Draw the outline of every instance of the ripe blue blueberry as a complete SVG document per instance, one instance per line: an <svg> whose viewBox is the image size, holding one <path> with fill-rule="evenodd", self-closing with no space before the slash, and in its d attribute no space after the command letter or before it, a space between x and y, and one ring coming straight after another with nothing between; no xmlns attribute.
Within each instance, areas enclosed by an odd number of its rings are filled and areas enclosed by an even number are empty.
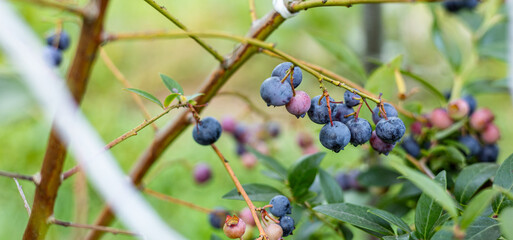
<svg viewBox="0 0 513 240"><path fill-rule="evenodd" d="M444 8L449 12L450 12L454 13L459 11L464 8L466 4L464 0L447 0L443 2L443 4Z"/></svg>
<svg viewBox="0 0 513 240"><path fill-rule="evenodd" d="M221 208L218 208L209 213L208 217L210 225L213 227L217 229L221 229L224 226L226 218L229 214L230 213L226 210Z"/></svg>
<svg viewBox="0 0 513 240"><path fill-rule="evenodd" d="M214 143L218 140L221 135L222 129L221 125L215 118L209 117L204 117L199 123L194 126L193 133L193 137L195 141L199 144L204 145L209 145Z"/></svg>
<svg viewBox="0 0 513 240"><path fill-rule="evenodd" d="M286 215L287 214L291 214L291 206L290 202L288 198L282 195L278 195L274 197L273 197L269 203L269 204L274 206L270 207L270 211L274 216L278 217L282 217Z"/></svg>
<svg viewBox="0 0 513 240"><path fill-rule="evenodd" d="M352 107L357 106L360 102L359 98L361 98L359 95L348 90L346 90L344 94L344 99L345 103L348 107ZM357 91L356 89L355 91Z"/></svg>
<svg viewBox="0 0 513 240"><path fill-rule="evenodd" d="M50 46L48 46L44 48L43 52L43 56L46 60L51 66L59 66L62 61L62 53L57 48Z"/></svg>
<svg viewBox="0 0 513 240"><path fill-rule="evenodd" d="M66 50L70 45L70 38L68 34L64 31L61 31L60 34L53 33L53 34L46 38L46 41L48 46L52 46L57 48L60 50Z"/></svg>
<svg viewBox="0 0 513 240"><path fill-rule="evenodd" d="M293 96L292 87L291 89L290 83L285 82L281 83L281 79L277 77L270 77L263 82L260 88L260 94L263 100L266 102L267 106L281 106L285 105L290 101Z"/></svg>
<svg viewBox="0 0 513 240"><path fill-rule="evenodd" d="M457 140L468 148L469 152L468 154L464 154L469 158L475 156L481 151L481 146L478 140L472 136L468 135L464 136L459 137L459 139Z"/></svg>
<svg viewBox="0 0 513 240"><path fill-rule="evenodd" d="M388 120L384 119L381 120L377 123L376 128L376 133L377 135L383 142L388 143L394 143L401 139L405 132L406 128L403 122L400 118L394 117L389 117Z"/></svg>
<svg viewBox="0 0 513 240"><path fill-rule="evenodd" d="M354 109L350 107L349 107L345 104L335 104L335 106L332 110L332 120L335 121L339 121L345 123L354 117L352 116L344 117L354 112Z"/></svg>
<svg viewBox="0 0 513 240"><path fill-rule="evenodd" d="M311 99L311 104L309 109L307 113L310 119L314 122L318 124L325 124L329 122L330 121L329 116L329 112L327 106L326 98L325 97L321 100L321 104L319 106L319 100L321 96L322 95L319 95ZM335 104L331 102L335 101L330 97L330 107L332 111L335 106Z"/></svg>
<svg viewBox="0 0 513 240"><path fill-rule="evenodd" d="M292 233L295 228L295 224L294 219L289 216L283 216L285 217L281 217L280 220L279 224L281 227L283 231L283 237L285 237L289 235L292 235Z"/></svg>
<svg viewBox="0 0 513 240"><path fill-rule="evenodd" d="M319 136L320 141L323 146L337 153L341 150L343 150L346 145L350 142L351 136L350 131L346 125L342 123L337 121L333 121L333 127L330 122L326 124L321 130Z"/></svg>
<svg viewBox="0 0 513 240"><path fill-rule="evenodd" d="M369 122L363 118L359 118L355 119L353 116L351 119L346 122L346 124L349 129L351 134L351 138L350 141L353 146L356 146L361 145L367 142L371 138L372 128Z"/></svg>
<svg viewBox="0 0 513 240"><path fill-rule="evenodd" d="M499 149L497 145L496 144L492 144L490 145L486 145L481 148L481 150L478 155L478 161L481 162L496 162L499 153Z"/></svg>
<svg viewBox="0 0 513 240"><path fill-rule="evenodd" d="M335 176L335 179L338 184L341 188L343 190L347 190L351 189L350 177L347 173L341 172Z"/></svg>
<svg viewBox="0 0 513 240"><path fill-rule="evenodd" d="M402 143L401 146L408 154L416 158L420 157L420 147L419 145L411 135L405 138L404 138Z"/></svg>
<svg viewBox="0 0 513 240"><path fill-rule="evenodd" d="M276 66L273 70L271 76L276 77L277 77L281 80L286 76L287 72L291 68L292 64L291 62L285 62ZM298 87L302 81L302 72L300 68L296 66L293 70L294 71L292 76L293 78L293 83L294 89ZM286 80L286 82L290 83L290 73Z"/></svg>
<svg viewBox="0 0 513 240"><path fill-rule="evenodd" d="M370 141L369 141L371 145L374 150L381 154L388 155L390 151L392 151L395 146L395 143L387 143L383 141L377 136L376 131L373 131L371 137Z"/></svg>
<svg viewBox="0 0 513 240"><path fill-rule="evenodd" d="M477 106L477 102L473 96L471 95L465 95L462 99L467 102L470 108L469 111L468 116L469 116L476 110Z"/></svg>
<svg viewBox="0 0 513 240"><path fill-rule="evenodd" d="M386 114L388 118L393 117L398 117L398 113L396 109L390 104L388 103L384 103L384 107ZM380 112L378 107L377 106L373 109L372 118L373 122L376 124L382 119L384 118L383 113Z"/></svg>

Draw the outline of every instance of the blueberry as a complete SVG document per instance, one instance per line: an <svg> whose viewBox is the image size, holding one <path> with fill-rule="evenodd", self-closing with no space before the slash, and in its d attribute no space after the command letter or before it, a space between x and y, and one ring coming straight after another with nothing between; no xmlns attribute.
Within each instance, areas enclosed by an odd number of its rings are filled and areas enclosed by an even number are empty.
<svg viewBox="0 0 513 240"><path fill-rule="evenodd" d="M280 220L279 224L281 227L283 231L283 237L285 237L289 235L292 235L292 233L295 228L295 224L294 219L289 216L283 216L285 217L281 217Z"/></svg>
<svg viewBox="0 0 513 240"><path fill-rule="evenodd" d="M242 156L243 154L247 152L245 144L239 142L237 143L236 152L238 156Z"/></svg>
<svg viewBox="0 0 513 240"><path fill-rule="evenodd" d="M246 229L246 225L244 221L238 217L236 216L227 216L223 229L223 231L228 238L233 239L241 239L244 234Z"/></svg>
<svg viewBox="0 0 513 240"><path fill-rule="evenodd" d="M443 3L444 8L449 12L455 13L464 8L466 3L465 2L464 0L445 0Z"/></svg>
<svg viewBox="0 0 513 240"><path fill-rule="evenodd" d="M345 104L335 104L334 108L332 110L332 120L335 121L339 121L345 123L351 119L352 118L354 118L352 116L344 117L354 112L353 108L349 107Z"/></svg>
<svg viewBox="0 0 513 240"><path fill-rule="evenodd" d="M384 103L384 107L387 117L387 118L394 117L398 117L398 113L396 109L390 104L388 103ZM376 124L382 119L385 117L381 115L384 113L381 113L377 105L373 110L372 117L373 122Z"/></svg>
<svg viewBox="0 0 513 240"><path fill-rule="evenodd" d="M343 172L339 172L335 177L335 179L338 184L341 188L343 190L347 190L351 189L350 176L347 174Z"/></svg>
<svg viewBox="0 0 513 240"><path fill-rule="evenodd" d="M445 129L449 127L453 124L453 121L449 115L449 114L446 109L438 108L432 111L429 115L429 121L432 125L434 127L440 129Z"/></svg>
<svg viewBox="0 0 513 240"><path fill-rule="evenodd" d="M381 154L388 155L390 151L392 151L395 146L395 143L387 143L383 141L377 136L376 131L373 131L371 137L371 138L369 141L371 145L374 150Z"/></svg>
<svg viewBox="0 0 513 240"><path fill-rule="evenodd" d="M367 142L371 138L372 128L369 122L366 120L362 118L351 118L346 124L350 131L351 135L351 139L350 141L353 146L356 146L361 145Z"/></svg>
<svg viewBox="0 0 513 240"><path fill-rule="evenodd" d="M231 133L234 133L237 126L237 122L236 119L230 116L227 116L223 118L221 123L223 131Z"/></svg>
<svg viewBox="0 0 513 240"><path fill-rule="evenodd" d="M288 198L282 195L278 195L274 197L273 197L269 203L269 204L274 206L270 207L270 211L274 216L278 217L282 217L287 214L291 214L291 206L290 202Z"/></svg>
<svg viewBox="0 0 513 240"><path fill-rule="evenodd" d="M46 46L43 51L43 55L47 62L52 66L58 66L61 64L62 60L62 53L58 49L51 46Z"/></svg>
<svg viewBox="0 0 513 240"><path fill-rule="evenodd" d="M481 134L480 137L484 144L493 144L497 142L500 138L500 131L496 125L492 123L489 123L485 128Z"/></svg>
<svg viewBox="0 0 513 240"><path fill-rule="evenodd" d="M360 105L360 98L361 98L358 94L351 92L353 91L346 90L344 94L344 98L345 104L349 107L353 107L358 105L359 103ZM355 89L354 91L359 91Z"/></svg>
<svg viewBox="0 0 513 240"><path fill-rule="evenodd" d="M62 30L60 33L60 34L53 33L53 34L46 38L47 45L50 46L56 47L60 50L66 50L70 45L70 37L66 32Z"/></svg>
<svg viewBox="0 0 513 240"><path fill-rule="evenodd" d="M494 115L489 109L485 108L480 108L475 111L470 117L470 126L474 129L480 132L484 130L488 124L489 124L495 119Z"/></svg>
<svg viewBox="0 0 513 240"><path fill-rule="evenodd" d="M479 141L473 137L469 135L465 135L467 136L462 136L457 140L461 143L467 147L469 151L469 154L464 154L469 158L475 156L480 152L481 148Z"/></svg>
<svg viewBox="0 0 513 240"><path fill-rule="evenodd" d="M200 163L196 165L194 169L194 178L196 182L196 183L201 184L206 182L211 179L212 173L210 168L209 165L208 165L204 163Z"/></svg>
<svg viewBox="0 0 513 240"><path fill-rule="evenodd" d="M459 120L467 116L470 110L470 108L469 103L462 99L458 99L454 101L453 101L448 104L447 110L450 117L455 120Z"/></svg>
<svg viewBox="0 0 513 240"><path fill-rule="evenodd" d="M302 91L296 91L296 95L295 96L291 98L290 103L286 104L286 108L288 112L294 115L298 118L300 117L304 117L309 108L310 108L311 100L309 96L306 92Z"/></svg>
<svg viewBox="0 0 513 240"><path fill-rule="evenodd" d="M337 121L333 121L333 127L330 122L326 124L321 130L319 136L320 141L322 145L328 149L335 151L333 152L338 152L344 148L350 141L351 137L351 133L346 125L342 123Z"/></svg>
<svg viewBox="0 0 513 240"><path fill-rule="evenodd" d="M330 121L329 116L329 112L327 106L326 98L325 97L321 100L321 104L319 106L319 100L321 96L320 94L312 99L311 100L311 104L309 109L307 113L308 113L309 118L314 122L318 124L325 124L329 122ZM332 111L335 106L334 101L330 96L330 109L331 107Z"/></svg>
<svg viewBox="0 0 513 240"><path fill-rule="evenodd" d="M226 218L229 214L230 213L226 210L221 208L218 208L209 213L208 217L210 225L213 227L217 229L219 229L223 228Z"/></svg>
<svg viewBox="0 0 513 240"><path fill-rule="evenodd" d="M309 147L313 145L313 139L311 135L305 132L299 132L297 135L296 140L300 148L304 149Z"/></svg>
<svg viewBox="0 0 513 240"><path fill-rule="evenodd" d="M470 116L475 110L477 107L477 103L475 99L472 95L466 95L462 97L463 100L467 102L470 108L469 111L468 115Z"/></svg>
<svg viewBox="0 0 513 240"><path fill-rule="evenodd" d="M288 82L281 83L281 80L277 77L270 77L263 82L260 88L260 94L263 100L266 102L267 106L281 106L286 105L290 101L293 96L292 88Z"/></svg>
<svg viewBox="0 0 513 240"><path fill-rule="evenodd" d="M278 137L281 131L280 126L280 124L276 122L270 122L266 123L266 130L270 137L274 138Z"/></svg>
<svg viewBox="0 0 513 240"><path fill-rule="evenodd" d="M401 146L408 154L416 158L420 157L420 147L419 145L412 136L407 136L409 137L404 138L402 143Z"/></svg>
<svg viewBox="0 0 513 240"><path fill-rule="evenodd" d="M250 136L249 132L244 125L239 124L239 125L236 126L234 131L233 133L234 137L238 143L243 144L247 143L249 140Z"/></svg>
<svg viewBox="0 0 513 240"><path fill-rule="evenodd" d="M470 10L474 9L479 3L479 1L477 0L465 0L465 7Z"/></svg>
<svg viewBox="0 0 513 240"><path fill-rule="evenodd" d="M209 145L214 143L218 140L221 135L222 129L221 125L215 118L209 117L205 117L198 123L200 124L196 124L193 130L193 137L195 141L199 144L204 145Z"/></svg>
<svg viewBox="0 0 513 240"><path fill-rule="evenodd" d="M265 232L268 236L269 240L280 240L282 239L283 231L280 225L277 224L273 222L272 222L266 226L265 227Z"/></svg>
<svg viewBox="0 0 513 240"><path fill-rule="evenodd" d="M404 134L406 129L404 124L402 120L400 118L394 117L389 117L388 120L384 119L381 120L377 123L376 128L376 133L377 135L383 142L388 143L394 143L401 139L401 138Z"/></svg>
<svg viewBox="0 0 513 240"><path fill-rule="evenodd" d="M349 186L353 189L359 191L365 190L365 188L361 185L359 184L358 179L359 176L361 172L358 170L353 170L348 173Z"/></svg>
<svg viewBox="0 0 513 240"><path fill-rule="evenodd" d="M496 162L498 157L499 149L497 145L496 144L492 144L490 145L486 145L481 148L481 150L478 155L478 161L481 162Z"/></svg>
<svg viewBox="0 0 513 240"><path fill-rule="evenodd" d="M288 70L291 68L292 64L291 62L285 62L276 66L273 70L271 76L279 78L281 81L286 75ZM302 81L302 72L300 68L296 66L293 71L293 84L294 88L298 87ZM290 83L290 73L288 78L287 76L286 82Z"/></svg>

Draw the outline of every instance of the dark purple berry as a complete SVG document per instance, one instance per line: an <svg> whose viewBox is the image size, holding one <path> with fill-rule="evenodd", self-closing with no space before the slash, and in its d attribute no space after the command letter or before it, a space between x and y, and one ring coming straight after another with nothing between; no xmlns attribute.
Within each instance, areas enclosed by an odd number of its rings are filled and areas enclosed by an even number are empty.
<svg viewBox="0 0 513 240"><path fill-rule="evenodd" d="M286 104L286 108L288 112L294 115L298 118L300 117L304 117L309 108L310 108L311 100L309 96L306 92L302 91L296 91L296 95L292 98L288 104Z"/></svg>
<svg viewBox="0 0 513 240"><path fill-rule="evenodd" d="M376 126L376 133L378 137L386 143L394 143L401 139L405 132L406 128L403 122L400 118L394 117L389 117L387 121L387 119L383 119L378 122Z"/></svg>
<svg viewBox="0 0 513 240"><path fill-rule="evenodd" d="M292 235L292 233L295 228L295 224L294 219L289 216L283 216L285 217L281 217L280 220L279 224L281 227L283 231L283 237L285 237L289 235Z"/></svg>
<svg viewBox="0 0 513 240"><path fill-rule="evenodd" d="M292 63L288 62L284 62L276 66L272 72L271 76L279 78L281 80L286 76L287 72L291 67ZM296 66L293 71L294 71L292 75L293 79L293 83L294 89L298 87L302 81L302 72L300 68ZM285 81L289 83L290 85L290 73L289 75Z"/></svg>
<svg viewBox="0 0 513 240"><path fill-rule="evenodd" d="M392 105L388 103L384 103L384 107L387 117L387 118L394 117L398 117L398 113L397 111ZM373 109L372 118L373 122L376 124L382 119L384 118L383 114L377 106Z"/></svg>
<svg viewBox="0 0 513 240"><path fill-rule="evenodd" d="M481 162L496 162L499 153L499 149L497 145L496 144L492 144L490 145L486 145L481 148L481 150L478 155L478 161Z"/></svg>
<svg viewBox="0 0 513 240"><path fill-rule="evenodd" d="M404 138L402 144L401 142L401 147L410 155L416 158L420 157L420 147L419 145L412 136L407 136L409 137Z"/></svg>
<svg viewBox="0 0 513 240"><path fill-rule="evenodd" d="M270 200L269 204L274 206L269 209L272 214L277 217L282 217L286 215L287 214L291 214L291 206L290 202L288 198L282 195L277 195Z"/></svg>
<svg viewBox="0 0 513 240"><path fill-rule="evenodd" d="M325 124L329 122L330 121L328 108L327 105L326 99L324 96L322 100L321 99L321 103L319 106L319 100L321 96L320 94L312 99L311 100L311 104L309 109L307 113L308 113L309 118L314 122L318 124ZM330 107L332 111L335 106L335 104L331 102L335 101L330 97Z"/></svg>
<svg viewBox="0 0 513 240"><path fill-rule="evenodd" d="M346 191L351 189L350 177L347 173L341 172L335 176L335 179L341 188L341 189Z"/></svg>
<svg viewBox="0 0 513 240"><path fill-rule="evenodd" d="M374 150L381 154L388 155L390 151L392 151L395 146L395 143L387 143L383 141L376 135L376 131L373 131L371 137L371 138L369 141L371 145Z"/></svg>
<svg viewBox="0 0 513 240"><path fill-rule="evenodd" d="M355 190L359 191L366 190L364 189L366 188L359 184L358 179L359 176L361 172L358 170L353 170L348 173L350 189L351 188Z"/></svg>
<svg viewBox="0 0 513 240"><path fill-rule="evenodd" d="M464 8L466 3L465 2L464 0L445 0L443 3L444 8L449 12L455 13L459 11Z"/></svg>
<svg viewBox="0 0 513 240"><path fill-rule="evenodd" d="M234 137L238 143L243 144L247 143L249 141L250 135L249 131L247 129L244 125L238 124L240 125L237 125L233 133Z"/></svg>
<svg viewBox="0 0 513 240"><path fill-rule="evenodd" d="M478 140L472 136L468 135L464 136L462 136L457 140L461 143L466 146L469 151L469 153L468 154L464 154L469 158L475 156L481 151L481 146Z"/></svg>
<svg viewBox="0 0 513 240"><path fill-rule="evenodd" d="M51 66L55 66L55 67L60 65L62 61L62 52L60 51L56 48L51 46L46 46L43 51L43 55L45 59Z"/></svg>
<svg viewBox="0 0 513 240"><path fill-rule="evenodd" d="M268 134L273 138L274 138L278 137L281 131L280 124L276 122L270 122L266 123L266 129Z"/></svg>
<svg viewBox="0 0 513 240"><path fill-rule="evenodd" d="M260 94L263 100L266 102L267 106L281 106L286 105L290 101L293 96L292 87L291 89L290 83L285 82L281 84L281 80L277 77L270 77L263 82L260 88Z"/></svg>
<svg viewBox="0 0 513 240"><path fill-rule="evenodd" d="M330 122L326 124L321 130L319 136L320 141L323 146L337 153L341 150L343 150L346 145L350 142L351 136L350 131L346 125L342 123L337 121L333 121L333 127Z"/></svg>
<svg viewBox="0 0 513 240"><path fill-rule="evenodd" d="M195 141L199 144L204 145L209 145L214 143L218 140L221 135L222 129L221 125L215 118L209 117L204 117L199 123L194 126L193 133L193 137Z"/></svg>
<svg viewBox="0 0 513 240"><path fill-rule="evenodd" d="M473 96L471 95L466 95L461 98L468 103L470 109L468 114L469 116L474 112L477 107L477 102Z"/></svg>
<svg viewBox="0 0 513 240"><path fill-rule="evenodd" d="M354 117L347 121L346 124L350 131L351 135L351 139L350 141L353 146L356 146L361 145L367 142L371 138L372 128L369 122L363 118L359 118L355 119Z"/></svg>
<svg viewBox="0 0 513 240"><path fill-rule="evenodd" d="M200 163L196 165L194 169L194 181L195 179L196 183L201 184L206 182L211 179L212 173L210 168L209 165L208 165L204 163Z"/></svg>
<svg viewBox="0 0 513 240"><path fill-rule="evenodd" d="M221 208L218 208L209 213L208 219L209 217L209 222L213 228L220 229L224 226L226 218L229 214L230 213L226 210Z"/></svg>
<svg viewBox="0 0 513 240"><path fill-rule="evenodd" d="M360 99L361 97L359 95L348 90L346 90L344 94L344 98L345 104L349 107L353 107L358 105L359 103L360 105ZM357 91L359 90L354 90Z"/></svg>
<svg viewBox="0 0 513 240"><path fill-rule="evenodd" d="M62 30L59 34L54 33L48 37L47 36L46 41L48 46L52 46L57 48L60 50L66 50L70 45L70 37L66 32Z"/></svg>
<svg viewBox="0 0 513 240"><path fill-rule="evenodd" d="M355 117L351 116L345 117L347 115L354 113L354 112L353 108L349 107L345 104L335 104L334 108L332 108L332 120L335 121L339 121L345 123Z"/></svg>
<svg viewBox="0 0 513 240"><path fill-rule="evenodd" d="M237 126L237 122L236 119L230 116L227 116L223 118L221 123L223 131L231 133L234 133Z"/></svg>
<svg viewBox="0 0 513 240"><path fill-rule="evenodd" d="M238 156L242 156L243 154L247 152L245 144L238 142L237 143L236 152Z"/></svg>

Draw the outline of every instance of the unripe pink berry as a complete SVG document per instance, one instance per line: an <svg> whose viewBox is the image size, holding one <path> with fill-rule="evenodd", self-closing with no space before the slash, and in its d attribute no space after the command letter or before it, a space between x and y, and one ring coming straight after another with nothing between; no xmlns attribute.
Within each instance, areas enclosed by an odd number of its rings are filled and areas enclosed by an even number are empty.
<svg viewBox="0 0 513 240"><path fill-rule="evenodd" d="M423 127L421 122L417 121L415 122L410 125L411 133L416 135L420 135L422 132L422 127Z"/></svg>
<svg viewBox="0 0 513 240"><path fill-rule="evenodd" d="M464 100L463 99L459 99L449 103L448 108L448 112L451 118L455 120L459 120L463 118L469 114L470 108L469 104Z"/></svg>
<svg viewBox="0 0 513 240"><path fill-rule="evenodd" d="M449 117L449 115L445 109L438 108L433 110L429 116L429 119L433 127L440 129L445 129L452 125L453 124L453 120Z"/></svg>
<svg viewBox="0 0 513 240"><path fill-rule="evenodd" d="M319 150L315 145L311 145L307 147L302 150L303 155L308 155L313 154L319 152Z"/></svg>
<svg viewBox="0 0 513 240"><path fill-rule="evenodd" d="M194 169L194 181L195 179L196 183L201 184L205 183L209 180L211 179L212 173L210 168L209 165L208 165L204 163L200 163L196 165Z"/></svg>
<svg viewBox="0 0 513 240"><path fill-rule="evenodd" d="M222 128L225 132L234 133L237 125L236 119L230 116L227 116L223 118L221 123L222 127Z"/></svg>
<svg viewBox="0 0 513 240"><path fill-rule="evenodd" d="M299 132L296 138L296 140L300 148L304 149L312 145L313 145L313 139L311 135L305 132Z"/></svg>
<svg viewBox="0 0 513 240"><path fill-rule="evenodd" d="M296 91L296 95L295 96L291 98L290 103L286 104L286 108L288 112L294 115L298 118L300 117L304 117L307 112L309 109L311 104L311 100L309 96L306 92L302 91Z"/></svg>
<svg viewBox="0 0 513 240"><path fill-rule="evenodd" d="M256 156L249 152L245 152L241 157L241 160L244 166L245 167L249 169L253 168L257 163L258 161L256 157Z"/></svg>
<svg viewBox="0 0 513 240"><path fill-rule="evenodd" d="M270 223L265 229L265 231L269 239L270 240L280 240L282 237L283 233L283 229L279 225L274 223Z"/></svg>
<svg viewBox="0 0 513 240"><path fill-rule="evenodd" d="M497 142L499 140L500 136L500 131L496 125L492 123L489 123L485 128L481 134L480 136L482 141L487 144L493 144Z"/></svg>
<svg viewBox="0 0 513 240"><path fill-rule="evenodd" d="M225 226L224 224L223 230L225 234L228 238L235 239L240 238L243 236L246 229L246 225L244 221L236 216L234 215L233 217L228 215L226 219Z"/></svg>
<svg viewBox="0 0 513 240"><path fill-rule="evenodd" d="M494 120L494 116L492 112L489 109L485 108L481 108L479 109L478 109L471 115L470 120L470 124L472 128L478 131L483 131L487 125L493 121Z"/></svg>
<svg viewBox="0 0 513 240"><path fill-rule="evenodd" d="M266 142L262 141L260 141L255 144L254 145L255 150L262 154L267 155L269 154L269 149Z"/></svg>
<svg viewBox="0 0 513 240"><path fill-rule="evenodd" d="M244 207L239 213L239 216L246 224L250 226L254 226L256 225L250 209L248 207Z"/></svg>

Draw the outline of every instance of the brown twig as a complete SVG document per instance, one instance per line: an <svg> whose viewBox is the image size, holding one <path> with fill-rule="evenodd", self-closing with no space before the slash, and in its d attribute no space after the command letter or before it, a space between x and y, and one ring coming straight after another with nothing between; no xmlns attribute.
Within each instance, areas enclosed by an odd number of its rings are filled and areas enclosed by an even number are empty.
<svg viewBox="0 0 513 240"><path fill-rule="evenodd" d="M24 175L21 174L8 172L4 171L0 171L0 176L6 176L4 177L15 178L30 181L35 182L34 176Z"/></svg>
<svg viewBox="0 0 513 240"><path fill-rule="evenodd" d="M57 193L61 183L61 175L64 162L67 151L64 142L60 140L59 136L54 125L52 127L44 159L40 172L41 180L36 188L32 211L23 236L23 240L44 240L49 226L48 219L53 213ZM79 104L82 100L98 48L101 41L101 35L105 13L108 4L108 0L94 0L89 3L88 9L94 9L94 15L84 16L85 20L83 23L77 48L73 61L67 75L67 85L76 103Z"/></svg>
<svg viewBox="0 0 513 240"><path fill-rule="evenodd" d="M103 48L100 48L99 53L100 51L100 56L106 65L108 69L112 72L116 79L122 83L125 88L132 88L132 86L121 72L115 65L110 58L106 52ZM143 114L146 119L150 119L152 117L151 116L146 108L143 103L140 96L135 93L131 92L130 93L130 94L137 105L143 113ZM155 131L159 130L156 124L152 123L152 126Z"/></svg>
<svg viewBox="0 0 513 240"><path fill-rule="evenodd" d="M29 205L24 193L22 187L19 183L16 178L13 178L14 181L17 186L18 191L24 203L24 206L27 211L27 212L30 217L31 211L30 205Z"/></svg>
<svg viewBox="0 0 513 240"><path fill-rule="evenodd" d="M238 191L242 196L246 202L250 210L256 225L260 233L260 237L263 239L268 239L268 238L259 220L259 218L255 210L256 208L249 197L236 176L235 175L229 163L222 154L215 144L211 144L212 147L220 159L223 165L227 171L235 185L235 186Z"/></svg>
<svg viewBox="0 0 513 240"><path fill-rule="evenodd" d="M406 154L406 159L411 163L418 169L432 179L436 178L435 177L435 176L429 168L425 165L425 161L423 160L419 161L415 158L412 156L408 154Z"/></svg>
<svg viewBox="0 0 513 240"><path fill-rule="evenodd" d="M142 191L147 194L159 199L169 202L187 207L204 213L208 213L212 212L212 210L202 207L186 201L169 196L152 190L147 188L143 188Z"/></svg>
<svg viewBox="0 0 513 240"><path fill-rule="evenodd" d="M52 217L49 218L49 223L61 226L68 227L72 227L79 228L88 229L116 234L120 234L133 236L137 236L137 234L133 232L125 230L117 229L109 227L92 225L75 223L58 220Z"/></svg>

